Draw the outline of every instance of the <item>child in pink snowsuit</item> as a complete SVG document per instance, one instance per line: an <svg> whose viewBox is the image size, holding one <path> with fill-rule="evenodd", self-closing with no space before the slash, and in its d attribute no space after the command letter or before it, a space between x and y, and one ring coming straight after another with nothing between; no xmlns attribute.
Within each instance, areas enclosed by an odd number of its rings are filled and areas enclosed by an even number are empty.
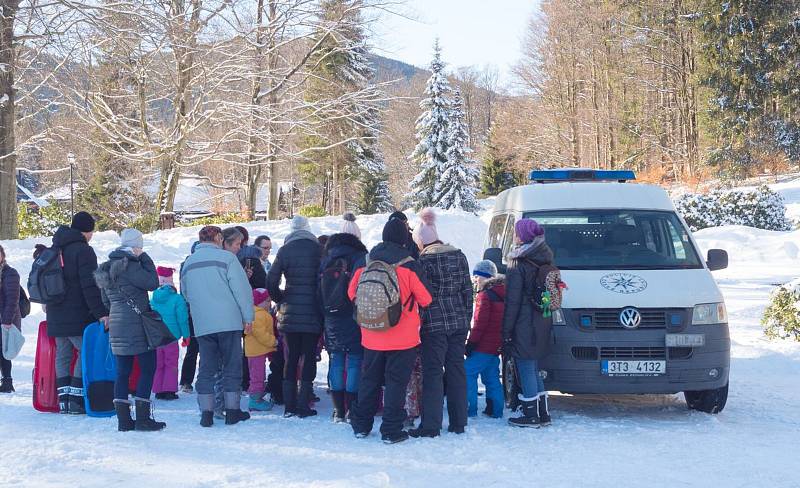
<svg viewBox="0 0 800 488"><path fill-rule="evenodd" d="M190 337L188 309L185 300L177 291L174 285L173 278L174 269L158 266L157 271L160 287L152 293L151 308L158 312L175 338L184 338L184 342ZM157 357L156 370L153 383L153 391L157 399L166 400L177 400L178 382L179 345L177 341L157 349Z"/></svg>

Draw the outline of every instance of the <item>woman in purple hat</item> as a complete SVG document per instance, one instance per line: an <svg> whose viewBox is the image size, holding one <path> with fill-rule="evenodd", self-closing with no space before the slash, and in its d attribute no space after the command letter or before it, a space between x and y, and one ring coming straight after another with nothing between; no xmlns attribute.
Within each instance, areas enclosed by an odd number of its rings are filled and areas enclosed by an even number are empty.
<svg viewBox="0 0 800 488"><path fill-rule="evenodd" d="M547 396L542 379L539 374L538 362L548 354L552 321L551 311L560 307L562 284L559 271L553 264L553 252L545 241L544 228L532 219L520 219L515 226L515 247L508 255L509 267L506 277L506 300L502 332L504 357L513 357L518 375L521 391L519 398L522 408L522 417L508 419L511 426L539 428L550 423Z"/></svg>

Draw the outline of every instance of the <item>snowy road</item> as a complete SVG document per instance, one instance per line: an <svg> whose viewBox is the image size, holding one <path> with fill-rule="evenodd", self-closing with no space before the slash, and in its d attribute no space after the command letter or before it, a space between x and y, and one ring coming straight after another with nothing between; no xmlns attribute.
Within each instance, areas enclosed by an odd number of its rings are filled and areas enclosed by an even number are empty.
<svg viewBox="0 0 800 488"><path fill-rule="evenodd" d="M30 377L35 345L35 326L42 317L41 312L25 320L26 344L13 369L18 393L0 396L1 486L304 486L327 487L380 486L572 487L721 486L800 486L796 454L800 441L800 422L796 411L800 405L800 343L767 341L758 323L772 285L800 275L797 251L800 233L768 233L737 227L701 231L697 237L703 247L723 247L731 251L731 268L715 274L726 296L732 336L731 388L727 408L717 416L687 411L682 396L557 396L552 400L553 426L536 431L512 429L504 421L481 418L471 422L464 437L448 434L434 440L413 440L396 446L384 446L376 433L364 440L354 439L348 426L329 423L330 402L324 393L319 418L283 419L278 412L258 415L253 420L231 427L199 428L193 394L176 402L156 402L156 416L169 426L161 433L116 433L115 420L42 414L32 410ZM147 236L156 262L177 264L192 238L189 230ZM479 218L456 215L442 219L443 235L458 228L473 263L481 240L468 238L486 228ZM30 264L27 258L32 242L5 243L11 262L26 276ZM100 256L114 246L112 238L102 233L96 241ZM335 224L320 220L313 223L316 232L328 231ZM323 391L326 364L321 364L317 386ZM368 244L375 243L379 230L364 233ZM283 235L271 224L271 235Z"/></svg>

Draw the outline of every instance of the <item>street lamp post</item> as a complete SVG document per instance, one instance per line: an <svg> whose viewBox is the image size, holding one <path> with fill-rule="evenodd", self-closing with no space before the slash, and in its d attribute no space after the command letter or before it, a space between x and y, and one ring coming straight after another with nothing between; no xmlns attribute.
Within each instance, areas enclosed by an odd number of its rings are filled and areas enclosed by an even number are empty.
<svg viewBox="0 0 800 488"><path fill-rule="evenodd" d="M70 172L70 190L71 214L73 215L75 214L74 203L74 166L76 159L75 155L71 152L67 154L67 160L69 164Z"/></svg>

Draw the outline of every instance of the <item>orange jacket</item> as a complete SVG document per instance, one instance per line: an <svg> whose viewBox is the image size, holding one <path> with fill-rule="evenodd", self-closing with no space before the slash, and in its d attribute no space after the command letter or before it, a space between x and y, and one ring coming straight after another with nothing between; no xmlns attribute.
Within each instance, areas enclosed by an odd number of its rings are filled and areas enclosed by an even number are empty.
<svg viewBox="0 0 800 488"><path fill-rule="evenodd" d="M410 311L408 305L404 306L400 319L397 325L388 330L380 331L372 331L361 328L362 344L365 348L378 351L384 351L405 350L413 348L420 344L420 329L421 323L419 311L419 307L427 307L432 302L432 297L415 272L402 266L397 268L398 283L400 291L401 303L409 303L409 298L413 297L413 304ZM365 268L359 268L350 282L348 292L351 300L355 301L358 282L360 277Z"/></svg>

